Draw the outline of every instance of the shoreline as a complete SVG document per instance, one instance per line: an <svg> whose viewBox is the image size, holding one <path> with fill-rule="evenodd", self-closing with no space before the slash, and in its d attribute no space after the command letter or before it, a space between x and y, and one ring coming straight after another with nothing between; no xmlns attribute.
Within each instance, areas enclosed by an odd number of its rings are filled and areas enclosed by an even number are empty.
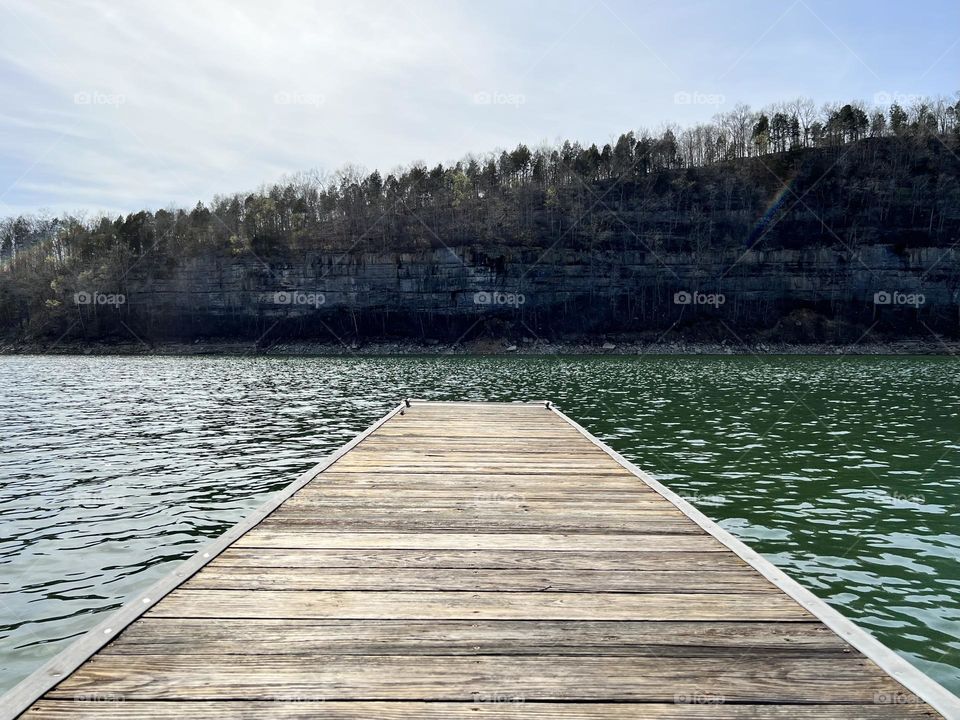
<svg viewBox="0 0 960 720"><path fill-rule="evenodd" d="M0 342L0 355L131 356L191 356L364 357L433 355L474 356L538 356L601 355L624 356L659 355L759 355L855 355L859 356L960 355L960 341L910 340L848 344L763 342L741 344L701 342L649 342L611 338L574 341L550 342L527 339L517 342L501 339L484 339L452 344L438 341L374 341L350 344L310 341L283 342L265 346L234 340L207 340L190 343L170 342L151 344L132 342L81 342L59 343L25 342Z"/></svg>

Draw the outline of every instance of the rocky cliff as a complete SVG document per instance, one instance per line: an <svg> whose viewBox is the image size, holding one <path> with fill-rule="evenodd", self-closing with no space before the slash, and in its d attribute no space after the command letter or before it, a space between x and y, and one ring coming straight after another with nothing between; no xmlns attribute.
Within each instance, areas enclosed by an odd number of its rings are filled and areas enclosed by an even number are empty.
<svg viewBox="0 0 960 720"><path fill-rule="evenodd" d="M374 338L405 337L451 340L490 333L557 337L611 333L640 335L666 332L699 339L771 333L779 340L806 342L853 341L870 327L875 332L956 335L960 314L960 249L877 245L858 248L750 249L709 253L581 251L533 248L492 256L464 246L403 253L306 253L277 262L251 257L202 257L189 260L164 277L129 277L122 302L111 302L105 292L78 307L87 334L115 333L121 320L151 339L188 339L193 337Z"/></svg>

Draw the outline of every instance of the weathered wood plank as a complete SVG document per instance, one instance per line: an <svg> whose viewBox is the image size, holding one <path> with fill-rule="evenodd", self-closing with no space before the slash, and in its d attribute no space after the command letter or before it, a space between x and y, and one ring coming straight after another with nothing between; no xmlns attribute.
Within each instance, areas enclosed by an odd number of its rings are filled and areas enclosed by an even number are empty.
<svg viewBox="0 0 960 720"><path fill-rule="evenodd" d="M333 549L293 550L266 548L246 548L233 546L218 557L210 567L285 568L383 568L406 567L458 569L484 568L489 569L550 570L628 570L642 572L711 571L745 571L755 575L749 566L733 554L715 552L603 551L477 550L337 550Z"/></svg>
<svg viewBox="0 0 960 720"><path fill-rule="evenodd" d="M324 473L301 491L313 494L336 489L363 491L368 489L384 491L393 490L400 492L432 491L511 490L522 488L529 492L554 492L575 497L583 495L603 496L608 493L643 493L659 496L637 479L632 477L573 472L567 473L562 472L533 475L520 473L506 474L489 473L484 475L453 473L448 474L407 472L400 474L378 473L338 473L330 471Z"/></svg>
<svg viewBox="0 0 960 720"><path fill-rule="evenodd" d="M480 492L465 496L423 497L392 493L372 493L370 498L350 497L342 498L330 493L317 492L290 499L276 513L295 511L314 514L325 510L350 511L383 510L385 502L392 509L409 512L419 510L435 512L449 511L482 513L489 512L501 512L505 510L551 514L619 515L636 513L641 517L669 517L684 520L683 514L661 498L645 495L630 497L617 501L608 499L586 498L572 498L548 500L531 499L521 494L512 493Z"/></svg>
<svg viewBox="0 0 960 720"><path fill-rule="evenodd" d="M630 594L608 593L480 592L435 592L295 591L193 590L177 589L146 615L155 617L324 619L329 618L381 619L416 619L595 620L692 620L713 621L751 619L773 621L808 621L813 616L785 594L759 595L755 593L703 594L671 593Z"/></svg>
<svg viewBox="0 0 960 720"><path fill-rule="evenodd" d="M420 462L404 462L383 458L382 460L360 461L351 461L336 465L338 472L401 474L414 471L419 474L433 473L482 474L531 474L552 475L566 473L572 475L577 475L579 470L589 471L591 475L605 475L622 476L622 471L614 466L598 466L590 462L578 463L574 462L550 465L534 462L492 461L483 462L467 461L458 461L431 462L427 460Z"/></svg>
<svg viewBox="0 0 960 720"><path fill-rule="evenodd" d="M283 590L392 591L559 592L655 593L781 593L778 589L763 578L745 570L740 572L681 571L675 572L644 572L581 570L572 571L502 570L476 569L453 572L449 569L389 568L360 569L254 568L221 567L213 564L183 585L183 589Z"/></svg>
<svg viewBox="0 0 960 720"><path fill-rule="evenodd" d="M420 466L424 464L435 465L479 464L520 466L529 465L565 470L583 467L595 473L605 469L618 470L621 474L624 470L610 457L599 451L592 451L518 454L504 453L493 454L489 451L460 452L455 450L446 450L431 454L421 452L417 446L411 446L407 451L365 451L358 448L345 455L332 466L340 472L345 465L380 464L387 462L404 462Z"/></svg>
<svg viewBox="0 0 960 720"><path fill-rule="evenodd" d="M522 459L536 459L525 457L529 455L551 455L557 458L610 458L603 451L592 446L572 445L569 440L534 440L520 441L490 437L492 438L472 439L462 438L454 439L438 438L433 440L424 439L414 444L404 440L378 439L372 438L359 445L351 452L357 457L385 454L409 455L419 450L426 455L462 455L468 457L474 455L483 455L499 449L503 454L508 450L511 457L516 456Z"/></svg>
<svg viewBox="0 0 960 720"><path fill-rule="evenodd" d="M260 525L264 530L281 528L287 532L326 530L364 530L421 532L442 528L446 531L464 533L476 532L501 533L523 532L540 533L573 533L588 534L633 533L659 536L676 535L702 535L703 531L699 527L673 519L646 519L640 514L615 516L588 516L580 515L544 517L504 512L492 512L484 516L477 516L466 513L445 513L426 511L422 513L383 510L351 513L329 511L318 516L279 511Z"/></svg>
<svg viewBox="0 0 960 720"><path fill-rule="evenodd" d="M532 501L519 495L503 494L493 494L494 499L488 499L482 494L472 499L457 499L416 502L403 497L393 498L374 498L368 501L353 499L338 501L326 500L321 497L307 497L286 503L271 516L300 514L316 516L322 512L354 513L358 514L392 512L399 514L434 513L438 515L449 513L478 515L512 513L529 515L536 514L548 516L557 515L564 517L599 517L652 519L669 518L687 524L682 513L669 505L653 499L642 499L617 503L608 503L587 499L564 502Z"/></svg>
<svg viewBox="0 0 960 720"><path fill-rule="evenodd" d="M312 532L302 527L295 530L267 529L262 524L238 540L233 547L258 547L324 549L497 550L591 551L730 552L710 535L684 535L656 536L618 533L602 534L483 533L431 532Z"/></svg>
<svg viewBox="0 0 960 720"><path fill-rule="evenodd" d="M402 421L398 419L396 423L390 428L390 432L384 433L381 437L406 433L427 433L435 437L456 436L461 433L466 437L500 436L506 438L522 438L526 435L548 438L555 437L572 437L571 428L552 423L545 425L534 419L498 420L493 419L472 421L459 419L432 419L405 417Z"/></svg>
<svg viewBox="0 0 960 720"><path fill-rule="evenodd" d="M305 489L289 500L283 506L304 504L323 505L342 503L368 504L376 502L394 502L412 505L439 506L461 502L489 503L519 500L538 503L549 503L566 505L587 503L607 507L625 504L634 507L675 508L662 497L647 489L608 490L604 491L594 489L591 493L575 493L565 489L561 490L553 483L541 485L527 484L515 484L523 493L492 487L493 483L475 483L467 487L462 487L452 484L436 484L430 487L402 490L394 486L364 485L358 488L352 483L330 483L319 481L309 491Z"/></svg>
<svg viewBox="0 0 960 720"><path fill-rule="evenodd" d="M97 655L49 694L51 698L70 699L78 693L95 692L120 695L128 699L244 699L276 700L286 698L433 700L471 700L480 695L497 694L529 701L557 700L674 702L677 697L713 696L731 702L826 703L873 703L879 693L900 693L900 686L857 655L808 657L754 657L742 654L704 658L526 656L316 656L308 663L295 656Z"/></svg>
<svg viewBox="0 0 960 720"><path fill-rule="evenodd" d="M509 437L502 438L494 437L477 437L431 438L427 437L419 440L415 445L431 452L445 452L462 451L471 452L499 450L522 454L553 452L564 454L572 452L570 440L566 438L538 438L520 439ZM357 446L357 451L369 452L384 451L398 451L409 452L413 445L408 438L393 436L389 437L372 437ZM579 446L575 451L579 454L589 454L595 456L596 452L603 452L596 448Z"/></svg>
<svg viewBox="0 0 960 720"><path fill-rule="evenodd" d="M846 654L851 648L820 623L785 623L733 621L726 622L628 621L465 621L331 620L174 619L153 617L141 619L103 650L101 654L278 655L544 655L578 655L672 657L709 657L742 653L808 656L812 654Z"/></svg>
<svg viewBox="0 0 960 720"><path fill-rule="evenodd" d="M386 438L402 438L414 441L421 440L454 439L495 439L504 437L505 433L501 429L463 426L454 426L441 428L423 426L398 429L384 429L379 437ZM579 441L576 431L543 429L515 427L511 429L509 437L520 440L539 440L577 442Z"/></svg>
<svg viewBox="0 0 960 720"><path fill-rule="evenodd" d="M435 463L462 463L506 462L519 465L530 464L559 467L570 462L580 467L605 466L610 458L600 451L583 451L575 452L558 448L542 448L528 447L522 451L506 448L498 443L492 442L489 447L451 447L444 441L439 441L435 446L426 445L413 451L410 445L404 447L371 447L351 452L350 461L357 463L375 463L385 460L393 462L410 463L415 462L419 465L421 461Z"/></svg>
<svg viewBox="0 0 960 720"><path fill-rule="evenodd" d="M923 705L911 704L827 705L742 705L717 703L717 698L701 693L687 703L643 704L621 703L567 703L517 702L503 693L490 693L478 696L471 702L412 702L314 701L292 697L271 702L236 701L202 702L123 701L106 697L99 700L46 700L38 703L29 716L31 720L129 720L133 718L149 720L265 720L401 720L511 720L533 718L540 720L683 720L899 720L934 716Z"/></svg>

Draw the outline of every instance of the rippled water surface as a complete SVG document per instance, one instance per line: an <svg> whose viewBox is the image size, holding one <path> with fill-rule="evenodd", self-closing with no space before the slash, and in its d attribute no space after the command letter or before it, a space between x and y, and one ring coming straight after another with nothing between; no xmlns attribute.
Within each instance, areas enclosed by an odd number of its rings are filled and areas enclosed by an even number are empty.
<svg viewBox="0 0 960 720"><path fill-rule="evenodd" d="M635 358L185 358L0 357L0 690L10 686L99 620L96 615L116 608L289 482L404 398L516 400L549 399L640 466L647 469L814 591L955 692L960 692L960 367L950 358L651 357Z"/></svg>

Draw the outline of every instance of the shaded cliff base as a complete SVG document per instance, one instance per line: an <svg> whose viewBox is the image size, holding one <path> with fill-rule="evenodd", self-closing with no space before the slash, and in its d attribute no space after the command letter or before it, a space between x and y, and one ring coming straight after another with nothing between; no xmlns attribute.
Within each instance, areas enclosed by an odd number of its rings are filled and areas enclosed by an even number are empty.
<svg viewBox="0 0 960 720"><path fill-rule="evenodd" d="M455 343L447 343L432 339L422 340L343 342L297 341L260 344L229 339L202 339L191 343L175 342L148 343L139 341L89 342L76 340L56 342L0 342L0 355L30 354L75 355L262 356L369 356L424 355L486 356L509 355L543 356L556 355L862 355L937 355L960 356L960 340L937 340L933 337L879 341L873 340L847 344L764 342L696 342L684 340L648 341L625 336L608 336L601 338L584 338L572 340L552 341L528 337L513 338L485 338Z"/></svg>
<svg viewBox="0 0 960 720"><path fill-rule="evenodd" d="M431 337L429 324L424 324L424 335L370 336L350 332L340 324L336 329L325 323L325 335L304 335L301 329L275 322L256 338L239 336L152 337L124 323L122 331L90 336L67 334L57 337L0 336L0 354L121 355L229 355L319 356L452 355L475 356L502 355L632 355L655 354L678 355L763 355L788 354L837 355L960 355L960 339L955 322L940 322L950 330L944 333L921 321L922 330L877 321L867 325L831 320L808 310L797 310L779 319L771 328L736 328L724 322L705 320L661 329L651 328L629 332L537 333L532 324L479 319L462 334L443 335L441 326L433 328L439 332Z"/></svg>

